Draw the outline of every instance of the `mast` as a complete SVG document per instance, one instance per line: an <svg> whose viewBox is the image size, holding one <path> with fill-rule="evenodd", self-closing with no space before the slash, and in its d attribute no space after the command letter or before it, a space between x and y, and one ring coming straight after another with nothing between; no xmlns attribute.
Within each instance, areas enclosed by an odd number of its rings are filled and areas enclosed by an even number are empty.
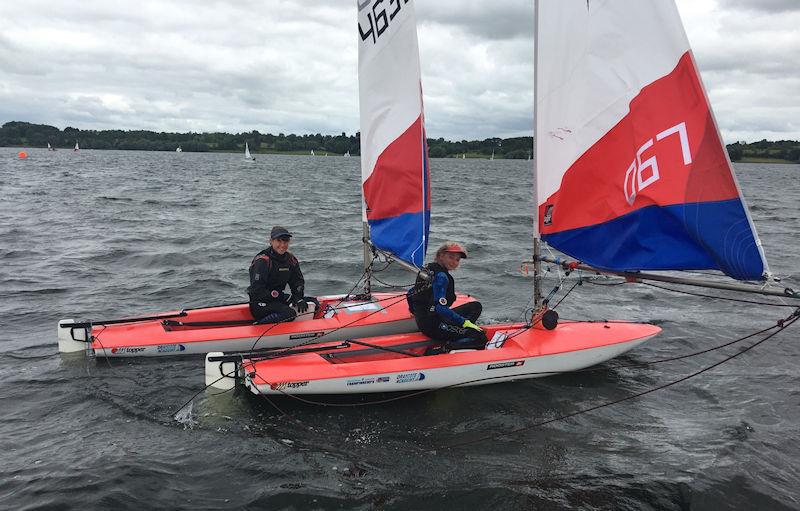
<svg viewBox="0 0 800 511"><path fill-rule="evenodd" d="M363 264L365 280L364 287L364 292L369 298L371 295L371 277L372 271L371 250L371 246L369 230L369 225L366 219L365 205L363 199L363 188L362 191L362 204L363 218L362 222L363 230L362 238L363 248Z"/></svg>
<svg viewBox="0 0 800 511"><path fill-rule="evenodd" d="M534 311L541 310L543 299L541 289L541 267L540 256L541 254L539 224L539 215L538 186L537 182L538 170L538 153L536 150L535 143L538 136L536 132L537 120L537 108L538 97L537 90L538 86L537 82L538 52L539 46L537 40L538 36L539 0L535 0L534 5L534 94L533 117L534 136L533 141L533 223L533 234L534 298Z"/></svg>

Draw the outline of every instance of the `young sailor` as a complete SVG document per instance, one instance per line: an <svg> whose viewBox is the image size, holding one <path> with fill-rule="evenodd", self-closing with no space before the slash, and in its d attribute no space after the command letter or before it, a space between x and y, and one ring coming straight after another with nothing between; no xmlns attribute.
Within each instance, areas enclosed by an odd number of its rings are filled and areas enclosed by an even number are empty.
<svg viewBox="0 0 800 511"><path fill-rule="evenodd" d="M307 300L316 301L313 297L304 297L304 278L297 258L288 249L292 234L284 227L274 226L270 234L270 246L256 255L249 268L250 284L248 288L250 311L258 323L275 323L292 321L298 313L305 313L308 309ZM288 284L291 294L283 292Z"/></svg>
<svg viewBox="0 0 800 511"><path fill-rule="evenodd" d="M437 250L434 262L430 263L424 267L432 274L430 282L418 276L414 286L409 292L411 309L420 332L443 344L430 349L425 354L435 354L456 349L483 349L487 342L485 332L475 324L482 311L482 305L476 301L451 308L456 299L454 280L449 272L458 268L461 259L467 257L467 251L461 244L454 242L446 242Z"/></svg>

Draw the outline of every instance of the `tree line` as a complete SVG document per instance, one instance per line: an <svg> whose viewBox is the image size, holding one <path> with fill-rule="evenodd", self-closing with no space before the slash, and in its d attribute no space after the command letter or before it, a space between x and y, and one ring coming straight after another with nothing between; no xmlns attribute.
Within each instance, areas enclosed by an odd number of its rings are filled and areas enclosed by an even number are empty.
<svg viewBox="0 0 800 511"><path fill-rule="evenodd" d="M339 135L305 134L307 135L261 133L256 130L234 134L218 132L210 133L176 133L139 130L84 130L68 127L61 130L53 126L16 121L10 121L0 126L0 147L46 147L48 143L55 148L72 148L77 141L82 149L105 149L167 151L174 151L179 147L186 152L207 152L211 151L230 152L243 151L246 142L253 153L287 153L344 154L359 155L361 134L349 135L343 132ZM428 139L429 155L434 158L452 157L514 159L528 159L532 157L533 137L515 137L517 138L449 141L442 138ZM774 159L800 163L800 141L782 141L772 142L763 140L753 143L737 142L726 146L732 161L745 161L749 159Z"/></svg>
<svg viewBox="0 0 800 511"><path fill-rule="evenodd" d="M752 143L737 142L727 145L727 150L732 161L763 160L782 160L795 163L800 163L800 142L796 141L783 140L779 141L768 141L765 139L760 141Z"/></svg>

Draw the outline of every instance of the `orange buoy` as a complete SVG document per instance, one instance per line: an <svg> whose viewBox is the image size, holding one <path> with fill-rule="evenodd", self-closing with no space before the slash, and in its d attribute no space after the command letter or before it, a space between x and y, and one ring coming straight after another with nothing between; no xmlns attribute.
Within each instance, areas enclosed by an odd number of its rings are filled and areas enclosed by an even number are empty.
<svg viewBox="0 0 800 511"><path fill-rule="evenodd" d="M22 151L18 153L18 157L21 159L27 158L28 154L24 151Z"/></svg>

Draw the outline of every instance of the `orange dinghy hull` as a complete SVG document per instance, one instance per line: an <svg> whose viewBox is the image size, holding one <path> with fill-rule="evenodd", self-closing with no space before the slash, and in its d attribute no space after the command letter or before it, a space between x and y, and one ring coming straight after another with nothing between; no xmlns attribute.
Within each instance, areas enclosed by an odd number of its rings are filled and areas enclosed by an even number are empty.
<svg viewBox="0 0 800 511"><path fill-rule="evenodd" d="M221 389L229 389L238 381L255 394L279 395L290 394L340 395L368 393L416 391L457 386L482 385L506 381L532 378L578 370L604 362L632 349L658 334L662 330L655 325L621 322L562 322L553 331L522 324L499 324L486 327L487 336L501 346L495 349L465 350L430 356L421 356L433 341L419 333L346 341L283 356L278 353L250 359L210 352L206 360L206 384Z"/></svg>
<svg viewBox="0 0 800 511"><path fill-rule="evenodd" d="M346 299L342 296L319 297L320 307L315 312L299 315L294 321L275 324L255 324L247 304L240 304L180 311L142 318L101 322L61 320L58 327L59 349L62 353L80 352L107 357L158 356L204 354L213 351L250 351L260 349L295 346L312 342L336 341L348 338L398 334L417 331L417 326L409 311L404 293L373 293L371 300ZM456 305L475 300L471 297L459 294Z"/></svg>

